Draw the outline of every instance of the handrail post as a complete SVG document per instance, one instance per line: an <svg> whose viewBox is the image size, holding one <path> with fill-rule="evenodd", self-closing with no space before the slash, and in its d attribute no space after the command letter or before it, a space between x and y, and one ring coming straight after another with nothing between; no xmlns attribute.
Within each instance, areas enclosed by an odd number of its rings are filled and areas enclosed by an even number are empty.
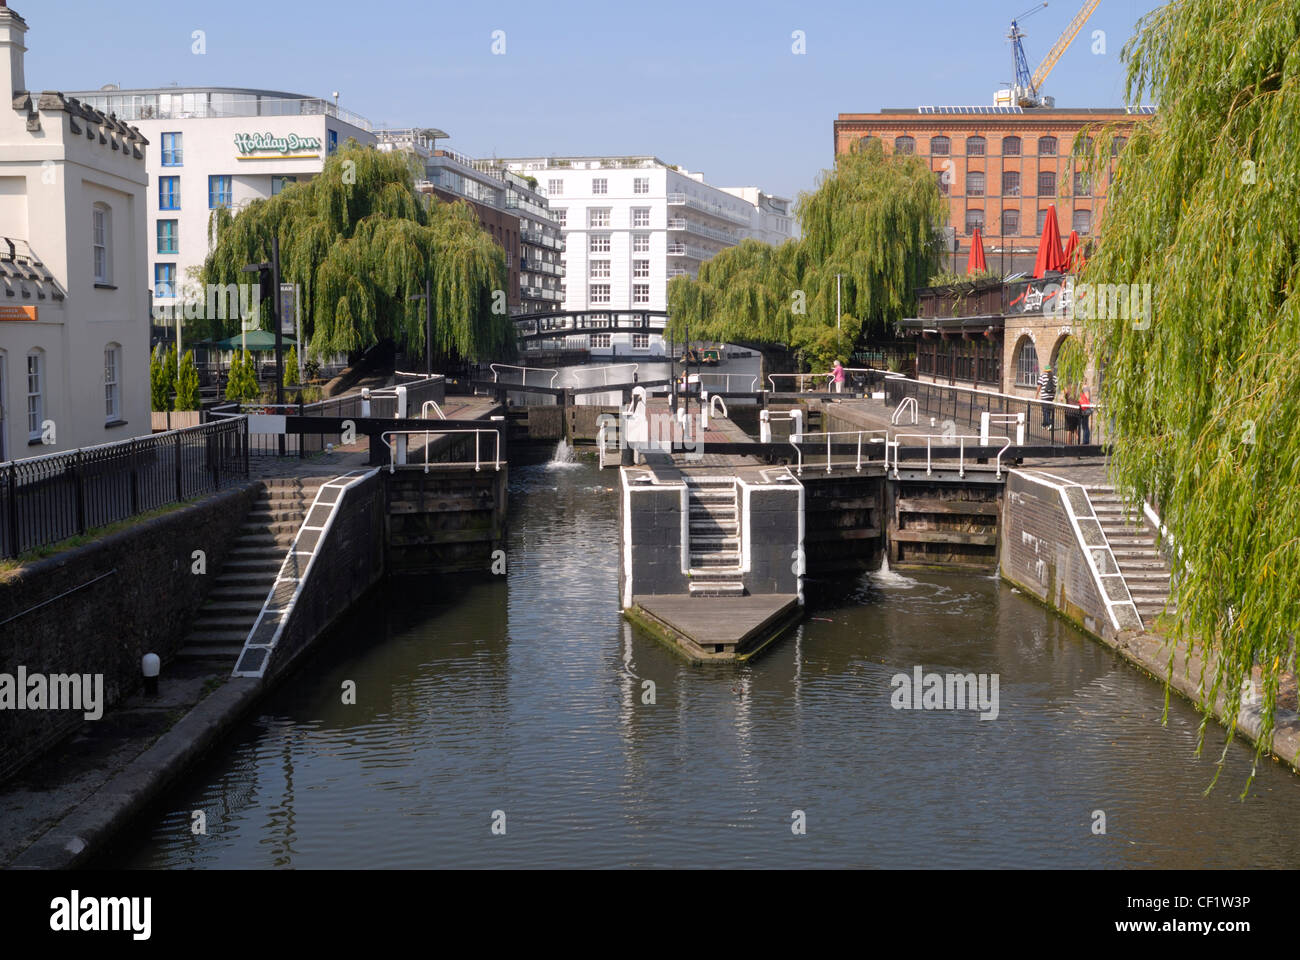
<svg viewBox="0 0 1300 960"><path fill-rule="evenodd" d="M183 446L180 431L175 434L175 484L176 500L179 501L183 500L182 459Z"/></svg>
<svg viewBox="0 0 1300 960"><path fill-rule="evenodd" d="M9 534L9 549L7 555L15 557L20 554L17 498L16 465L11 462L8 471L8 488L7 519Z"/></svg>
<svg viewBox="0 0 1300 960"><path fill-rule="evenodd" d="M862 451L862 432L859 430L857 441L857 458L856 471L861 473L862 465L861 455Z"/></svg>

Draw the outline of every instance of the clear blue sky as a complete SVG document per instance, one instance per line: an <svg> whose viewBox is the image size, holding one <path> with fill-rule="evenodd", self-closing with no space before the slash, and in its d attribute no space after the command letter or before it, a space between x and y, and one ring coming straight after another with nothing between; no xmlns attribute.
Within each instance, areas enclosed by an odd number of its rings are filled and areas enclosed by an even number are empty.
<svg viewBox="0 0 1300 960"><path fill-rule="evenodd" d="M36 89L94 89L111 82L125 87L215 85L260 87L326 97L338 89L342 105L380 124L434 126L451 133L451 147L472 155L651 154L700 172L715 186L753 185L788 196L814 185L817 174L832 163L832 123L837 113L922 104L985 104L1012 75L1007 25L1031 0L941 0L790 2L712 0L622 5L608 2L432 3L409 0L228 0L195 4L181 0L9 0L29 23L27 84ZM1122 103L1124 71L1119 54L1139 17L1160 4L1152 0L1104 0L1044 87L1060 106L1113 106ZM1083 0L1051 0L1050 6L1023 22L1031 71L1073 16ZM1106 54L1093 54L1092 30L1106 31ZM206 31L206 54L192 53L194 30ZM491 53L495 30L505 31L505 55ZM804 31L806 54L792 54L795 30Z"/></svg>

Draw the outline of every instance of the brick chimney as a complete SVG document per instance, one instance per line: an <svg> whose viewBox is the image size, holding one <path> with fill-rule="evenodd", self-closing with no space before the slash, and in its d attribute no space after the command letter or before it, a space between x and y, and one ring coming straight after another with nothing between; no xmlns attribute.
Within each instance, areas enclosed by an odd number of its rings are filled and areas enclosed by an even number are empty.
<svg viewBox="0 0 1300 960"><path fill-rule="evenodd" d="M24 71L24 55L27 49L23 41L28 28L26 23L18 13L7 6L6 0L0 0L0 106L8 107L12 102L14 93L26 90Z"/></svg>

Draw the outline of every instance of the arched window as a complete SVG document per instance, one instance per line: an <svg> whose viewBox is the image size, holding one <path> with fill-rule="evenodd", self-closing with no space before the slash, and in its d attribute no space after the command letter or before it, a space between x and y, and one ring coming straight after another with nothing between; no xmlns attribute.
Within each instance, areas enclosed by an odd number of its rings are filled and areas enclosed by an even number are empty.
<svg viewBox="0 0 1300 960"><path fill-rule="evenodd" d="M121 347L116 343L109 343L104 350L104 373L105 419L107 425L121 420Z"/></svg>
<svg viewBox="0 0 1300 960"><path fill-rule="evenodd" d="M39 348L34 348L26 355L26 401L28 436L30 441L41 441L45 416L43 400L44 374L44 351Z"/></svg>
<svg viewBox="0 0 1300 960"><path fill-rule="evenodd" d="M1008 136L1003 138L1002 143L1002 154L1005 156L1020 156L1022 151L1022 146L1021 139L1016 136Z"/></svg>
<svg viewBox="0 0 1300 960"><path fill-rule="evenodd" d="M1036 387L1039 374L1039 368L1036 350L1033 341L1027 336L1023 336L1017 346L1016 351L1016 385L1022 386Z"/></svg>
<svg viewBox="0 0 1300 960"><path fill-rule="evenodd" d="M966 152L967 156L986 156L986 142L983 137L975 136L973 137L968 137L966 141Z"/></svg>
<svg viewBox="0 0 1300 960"><path fill-rule="evenodd" d="M92 231L93 279L96 284L108 285L112 283L111 232L111 208L105 203L95 203L92 207Z"/></svg>
<svg viewBox="0 0 1300 960"><path fill-rule="evenodd" d="M911 155L915 153L915 141L913 137L904 135L895 138L894 143L894 152L898 155Z"/></svg>
<svg viewBox="0 0 1300 960"><path fill-rule="evenodd" d="M861 151L866 149L879 139L872 135L864 135L858 139L858 150Z"/></svg>
<svg viewBox="0 0 1300 960"><path fill-rule="evenodd" d="M1038 139L1038 156L1056 156L1058 152L1058 142L1055 137L1045 136Z"/></svg>
<svg viewBox="0 0 1300 960"><path fill-rule="evenodd" d="M930 143L930 152L932 156L948 156L951 152L951 142L949 137L940 135L931 138Z"/></svg>

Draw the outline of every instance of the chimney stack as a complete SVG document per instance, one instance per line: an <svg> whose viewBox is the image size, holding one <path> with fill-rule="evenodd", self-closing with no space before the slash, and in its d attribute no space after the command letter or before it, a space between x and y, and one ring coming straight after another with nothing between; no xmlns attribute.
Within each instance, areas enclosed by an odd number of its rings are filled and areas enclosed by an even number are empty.
<svg viewBox="0 0 1300 960"><path fill-rule="evenodd" d="M7 107L11 104L15 93L27 90L24 73L24 55L27 49L23 41L28 28L26 23L18 13L7 6L6 0L0 0L0 105Z"/></svg>

